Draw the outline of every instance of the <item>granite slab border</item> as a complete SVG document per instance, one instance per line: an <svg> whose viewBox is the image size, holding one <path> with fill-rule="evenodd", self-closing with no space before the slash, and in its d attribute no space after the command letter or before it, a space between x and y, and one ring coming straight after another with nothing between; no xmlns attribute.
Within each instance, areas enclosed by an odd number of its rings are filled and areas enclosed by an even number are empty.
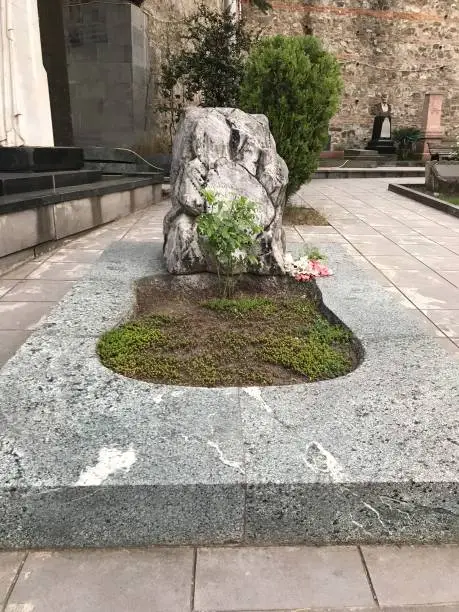
<svg viewBox="0 0 459 612"><path fill-rule="evenodd" d="M99 335L129 317L134 307L133 283L139 278L164 273L160 244L119 242L110 247L0 372L0 548L122 546L157 544L281 544L459 543L458 431L459 366L418 324L413 316L336 245L324 246L336 275L318 282L325 306L359 337L364 351L364 361L351 374L328 381L279 387L218 388L214 389L160 385L125 378L101 366L95 349Z"/></svg>
<svg viewBox="0 0 459 612"><path fill-rule="evenodd" d="M407 178L420 177L425 175L425 171L424 167L390 167L378 166L374 168L352 168L340 167L336 168L330 167L319 167L312 177L315 179L319 179L372 178L398 178L403 177Z"/></svg>
<svg viewBox="0 0 459 612"><path fill-rule="evenodd" d="M403 184L389 184L388 190L418 202L456 217L459 217L459 206L456 206L443 200L430 195L426 193L421 192L416 189L417 185Z"/></svg>

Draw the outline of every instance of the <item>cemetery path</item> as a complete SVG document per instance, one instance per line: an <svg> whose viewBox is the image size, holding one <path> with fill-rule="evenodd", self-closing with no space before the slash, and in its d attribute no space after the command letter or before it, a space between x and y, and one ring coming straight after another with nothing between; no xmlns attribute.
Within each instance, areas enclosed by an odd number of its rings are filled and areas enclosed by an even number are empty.
<svg viewBox="0 0 459 612"><path fill-rule="evenodd" d="M296 547L230 547L222 548L162 547L126 550L0 552L0 612L188 612L192 611L237 612L284 612L305 609L416 611L459 611L459 546L396 547L388 546ZM297 226L286 229L289 243L306 243L326 248L327 243L340 243L362 266L417 317L431 334L456 358L459 354L459 220L387 191L388 179L315 180L297 193L293 203L315 207L328 218L330 226ZM139 241L162 240L162 219L169 203L165 202L63 243L59 249L24 264L0 278L0 367L17 349L110 243L119 240Z"/></svg>

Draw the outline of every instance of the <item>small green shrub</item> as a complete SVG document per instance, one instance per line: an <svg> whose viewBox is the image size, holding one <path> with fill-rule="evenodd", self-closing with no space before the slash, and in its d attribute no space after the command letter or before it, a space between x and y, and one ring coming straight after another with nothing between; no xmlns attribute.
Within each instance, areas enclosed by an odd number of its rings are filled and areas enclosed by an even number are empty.
<svg viewBox="0 0 459 612"><path fill-rule="evenodd" d="M247 112L265 114L269 119L271 131L276 142L278 152L285 161L289 170L289 180L288 193L292 194L305 182L309 180L318 165L320 153L328 138L328 129L329 121L338 109L342 87L339 65L335 57L323 49L319 40L311 36L276 36L262 39L253 46L247 62L244 78L241 85L240 107Z"/></svg>
<svg viewBox="0 0 459 612"><path fill-rule="evenodd" d="M404 127L393 130L392 137L397 146L397 151L399 159L406 160L414 151L415 145L421 138L421 131L415 127Z"/></svg>
<svg viewBox="0 0 459 612"><path fill-rule="evenodd" d="M326 255L322 254L318 248L316 247L312 247L307 250L306 254L309 260L319 260L326 261L327 258Z"/></svg>
<svg viewBox="0 0 459 612"><path fill-rule="evenodd" d="M166 103L164 110L174 114L173 118L176 122L183 105L176 89L179 84L184 100L188 102L195 101L209 107L235 107L244 68L245 57L254 39L246 29L244 20L234 16L229 9L222 11L210 9L203 3L198 6L198 10L185 20L185 32L183 36L184 47L178 52L172 54L162 66L161 93Z"/></svg>
<svg viewBox="0 0 459 612"><path fill-rule="evenodd" d="M211 190L204 190L203 195L206 202L207 211L199 216L197 222L198 233L203 239L204 247L214 259L219 277L222 281L222 296L228 298L232 296L236 282L235 276L239 271L244 270L247 264L255 265L258 261L255 254L256 246L256 238L263 228L255 222L255 203L249 201L246 197L236 196L231 199L224 199Z"/></svg>

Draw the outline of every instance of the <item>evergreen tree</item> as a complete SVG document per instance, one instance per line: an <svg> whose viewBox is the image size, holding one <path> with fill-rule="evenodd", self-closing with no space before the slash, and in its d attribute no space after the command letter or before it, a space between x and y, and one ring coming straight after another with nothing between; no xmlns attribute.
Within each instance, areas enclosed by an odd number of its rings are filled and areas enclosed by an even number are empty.
<svg viewBox="0 0 459 612"><path fill-rule="evenodd" d="M339 65L335 57L323 49L319 40L312 36L289 37L280 35L261 40L253 46L248 59L240 93L240 108L250 113L262 113L268 117L271 131L276 141L278 152L285 161L289 170L289 182L288 193L292 194L305 182L309 180L317 167L321 151L328 138L328 129L329 121L338 109L342 87Z"/></svg>

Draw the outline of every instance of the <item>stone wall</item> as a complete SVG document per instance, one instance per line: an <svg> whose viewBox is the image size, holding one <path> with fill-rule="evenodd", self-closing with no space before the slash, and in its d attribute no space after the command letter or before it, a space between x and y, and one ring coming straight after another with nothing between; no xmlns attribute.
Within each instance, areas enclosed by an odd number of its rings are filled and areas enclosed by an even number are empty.
<svg viewBox="0 0 459 612"><path fill-rule="evenodd" d="M309 33L321 38L326 49L335 54L339 59L345 84L345 91L339 113L334 118L331 125L331 136L335 148L364 145L371 136L372 119L369 109L380 92L388 92L394 111L393 127L415 125L419 127L425 93L444 93L443 120L445 135L450 138L459 136L459 5L451 0L351 0L305 0L272 1L274 11L266 16L245 4L243 10L251 26L263 26L266 35L278 33L292 35Z"/></svg>

